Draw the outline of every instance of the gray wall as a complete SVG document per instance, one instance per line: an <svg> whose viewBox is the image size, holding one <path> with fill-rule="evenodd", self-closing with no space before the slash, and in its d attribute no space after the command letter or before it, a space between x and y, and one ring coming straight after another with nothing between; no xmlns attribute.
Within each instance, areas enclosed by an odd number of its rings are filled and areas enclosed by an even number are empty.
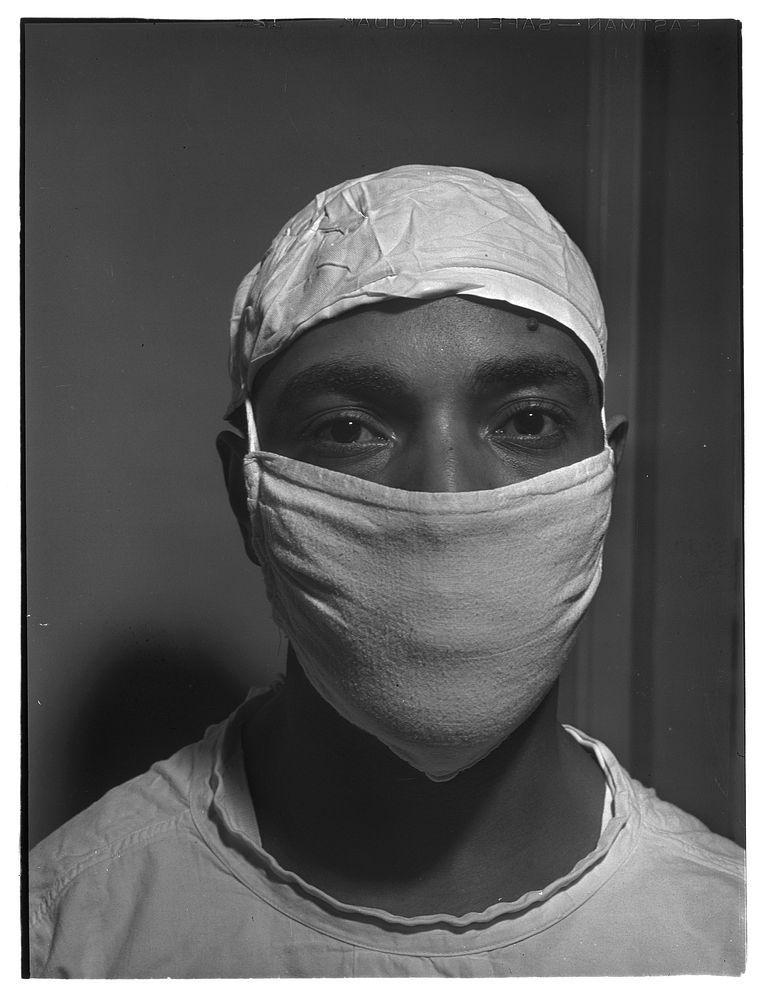
<svg viewBox="0 0 766 1000"><path fill-rule="evenodd" d="M452 163L484 169L528 185L584 247L603 287L611 338L607 400L633 420L601 591L562 689L562 715L608 741L633 773L719 830L742 841L740 511L740 352L737 26L732 22L692 24L522 30L476 23L378 28L324 21L253 24L27 24L25 30L25 282L29 836L34 842L110 787L194 738L231 708L250 684L268 682L284 658L256 570L247 563L226 502L213 444L227 400L227 320L234 289L282 223L317 191L345 178L407 162Z"/></svg>

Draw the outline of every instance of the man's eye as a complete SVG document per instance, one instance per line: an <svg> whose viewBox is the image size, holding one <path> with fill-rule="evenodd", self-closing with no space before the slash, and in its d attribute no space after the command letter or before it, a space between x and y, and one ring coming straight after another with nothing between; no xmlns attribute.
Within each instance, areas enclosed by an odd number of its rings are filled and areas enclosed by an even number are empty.
<svg viewBox="0 0 766 1000"><path fill-rule="evenodd" d="M551 408L526 405L518 408L512 413L498 426L493 435L500 443L537 445L554 444L561 438L566 420Z"/></svg>
<svg viewBox="0 0 766 1000"><path fill-rule="evenodd" d="M322 429L323 435L338 443L360 443L366 440L373 440L375 435L359 421L345 418L334 420Z"/></svg>
<svg viewBox="0 0 766 1000"><path fill-rule="evenodd" d="M521 436L538 436L544 433L552 421L550 417L543 413L537 410L525 410L519 412L512 417L509 423L515 432Z"/></svg>
<svg viewBox="0 0 766 1000"><path fill-rule="evenodd" d="M340 416L323 422L313 428L311 435L317 443L327 446L357 445L361 446L378 443L384 440L383 436L366 422L352 416Z"/></svg>

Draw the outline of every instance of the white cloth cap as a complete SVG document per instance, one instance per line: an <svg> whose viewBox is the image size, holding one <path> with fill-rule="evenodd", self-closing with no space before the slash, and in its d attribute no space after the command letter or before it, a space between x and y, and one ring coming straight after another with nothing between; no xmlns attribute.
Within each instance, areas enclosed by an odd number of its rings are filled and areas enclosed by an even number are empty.
<svg viewBox="0 0 766 1000"><path fill-rule="evenodd" d="M603 383L606 369L606 328L600 296L588 262L560 225L525 187L474 170L455 167L408 165L344 182L319 194L281 230L258 265L243 279L236 293L230 327L230 372L234 389L227 417L242 404L258 369L313 325L349 310L393 298L426 299L459 294L507 303L548 317L570 329L591 352Z"/></svg>

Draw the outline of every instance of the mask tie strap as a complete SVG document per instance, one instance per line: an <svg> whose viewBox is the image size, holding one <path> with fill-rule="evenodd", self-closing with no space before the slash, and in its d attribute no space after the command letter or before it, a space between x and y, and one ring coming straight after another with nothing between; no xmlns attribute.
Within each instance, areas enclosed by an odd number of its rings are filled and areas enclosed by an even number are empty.
<svg viewBox="0 0 766 1000"><path fill-rule="evenodd" d="M251 400L248 395L245 400L248 452L244 459L244 470L246 483L248 512L250 516L251 534L251 541L259 562L263 566L262 543L263 536L258 504L261 471L258 453L260 449Z"/></svg>
<svg viewBox="0 0 766 1000"><path fill-rule="evenodd" d="M260 447L257 432L253 411L251 399L248 395L245 400L245 407L247 427L248 453L260 451Z"/></svg>

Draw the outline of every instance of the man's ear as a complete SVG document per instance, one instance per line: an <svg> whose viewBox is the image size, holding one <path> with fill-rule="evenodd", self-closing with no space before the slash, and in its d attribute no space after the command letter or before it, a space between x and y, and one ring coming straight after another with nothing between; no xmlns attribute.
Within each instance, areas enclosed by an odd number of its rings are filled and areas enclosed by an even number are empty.
<svg viewBox="0 0 766 1000"><path fill-rule="evenodd" d="M607 420L606 427L606 434L607 440L614 454L615 464L615 469L619 467L623 454L629 425L627 417L618 414L611 417Z"/></svg>
<svg viewBox="0 0 766 1000"><path fill-rule="evenodd" d="M219 434L216 440L216 447L222 463L223 471L231 508L238 522L248 557L257 565L259 564L251 546L250 521L247 505L247 497L243 467L243 461L248 449L247 443L237 432L225 431Z"/></svg>

